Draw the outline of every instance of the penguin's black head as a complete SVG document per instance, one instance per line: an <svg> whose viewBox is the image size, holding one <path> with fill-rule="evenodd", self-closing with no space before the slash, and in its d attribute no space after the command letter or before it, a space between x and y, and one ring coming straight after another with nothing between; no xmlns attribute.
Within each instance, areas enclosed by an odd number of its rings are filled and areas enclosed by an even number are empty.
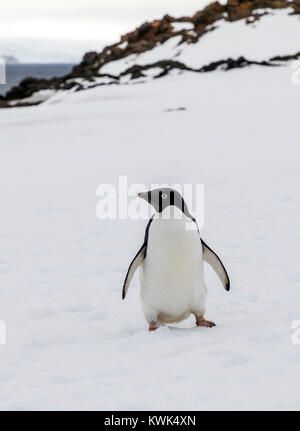
<svg viewBox="0 0 300 431"><path fill-rule="evenodd" d="M166 208L170 206L175 206L181 210L185 215L194 221L194 219L189 212L186 204L183 198L178 191L168 188L162 188L156 189L150 191L144 192L139 193L138 196L146 201L153 206L156 212L160 213Z"/></svg>

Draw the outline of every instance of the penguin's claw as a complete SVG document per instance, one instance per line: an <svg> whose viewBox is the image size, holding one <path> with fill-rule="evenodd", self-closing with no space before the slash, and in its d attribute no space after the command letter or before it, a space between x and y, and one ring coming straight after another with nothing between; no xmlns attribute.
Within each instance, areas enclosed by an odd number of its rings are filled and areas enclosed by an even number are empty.
<svg viewBox="0 0 300 431"><path fill-rule="evenodd" d="M196 323L197 326L207 327L211 327L209 328L216 326L216 324L214 322L203 319L200 321L197 320Z"/></svg>
<svg viewBox="0 0 300 431"><path fill-rule="evenodd" d="M149 325L149 331L154 331L158 329L158 326L156 322L150 322Z"/></svg>

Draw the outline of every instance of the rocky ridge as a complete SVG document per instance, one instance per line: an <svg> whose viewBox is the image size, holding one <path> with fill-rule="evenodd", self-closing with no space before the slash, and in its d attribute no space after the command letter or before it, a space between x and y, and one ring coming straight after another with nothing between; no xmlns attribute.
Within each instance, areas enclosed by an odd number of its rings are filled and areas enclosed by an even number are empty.
<svg viewBox="0 0 300 431"><path fill-rule="evenodd" d="M260 60L254 60L241 55L236 58L217 59L199 67L193 67L176 57L146 62L142 64L135 63L135 59L162 46L172 39L177 41L176 46L193 46L205 35L216 30L220 22L231 23L244 20L246 25L254 25L264 17L270 14L275 10L287 10L289 15L300 15L300 0L228 0L227 4L222 5L218 2L212 3L202 10L197 12L191 17L186 16L177 18L167 15L161 19L150 22L146 22L133 31L122 36L118 43L105 47L100 53L94 52L87 53L80 64L74 67L71 73L61 78L46 79L26 78L18 86L13 88L4 96L0 97L0 107L25 106L39 104L58 91L77 91L101 85L121 84L140 80L147 79L150 73L150 78L158 78L166 75L173 70L204 73L218 69L227 70L245 67L253 64L263 66L277 66L290 60L300 58L300 42L297 52L287 52L283 55L278 55ZM125 60L123 67L117 74L109 71L109 65L116 63ZM131 63L126 66L126 61L130 57Z"/></svg>

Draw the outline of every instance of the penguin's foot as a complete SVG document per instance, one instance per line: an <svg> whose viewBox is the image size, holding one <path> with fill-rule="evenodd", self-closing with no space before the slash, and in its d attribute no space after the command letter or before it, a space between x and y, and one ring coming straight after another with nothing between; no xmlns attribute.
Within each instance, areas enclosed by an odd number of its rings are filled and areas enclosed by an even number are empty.
<svg viewBox="0 0 300 431"><path fill-rule="evenodd" d="M215 322L209 321L203 318L199 319L197 317L196 321L196 325L198 326L207 327L211 327L209 328L216 326Z"/></svg>
<svg viewBox="0 0 300 431"><path fill-rule="evenodd" d="M154 331L158 329L159 325L156 323L158 322L152 321L149 323L149 331Z"/></svg>

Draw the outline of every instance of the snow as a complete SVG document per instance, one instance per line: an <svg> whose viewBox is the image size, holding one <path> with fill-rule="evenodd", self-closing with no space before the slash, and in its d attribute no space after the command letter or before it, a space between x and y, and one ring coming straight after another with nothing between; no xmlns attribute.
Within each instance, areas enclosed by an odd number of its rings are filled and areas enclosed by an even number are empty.
<svg viewBox="0 0 300 431"><path fill-rule="evenodd" d="M216 28L212 31L210 31L200 38L197 43L183 43L179 45L182 39L182 36L175 36L167 40L164 44L160 45L149 51L139 54L134 54L122 59L109 62L100 69L101 73L106 73L114 75L118 75L135 64L140 65L147 65L158 61L170 59L182 62L187 66L196 69L215 61L230 58L236 58L243 56L250 60L262 61L278 55L282 55L293 54L299 51L300 28L299 15L290 15L290 8L283 10L272 11L267 15L262 16L259 20L251 24L246 24L245 20L230 22L223 20L218 21L214 25Z"/></svg>
<svg viewBox="0 0 300 431"><path fill-rule="evenodd" d="M29 97L18 100L17 99L8 103L11 107L20 103L39 103L44 102L48 99L55 95L56 91L54 90L49 89L45 90L40 90L34 93Z"/></svg>
<svg viewBox="0 0 300 431"><path fill-rule="evenodd" d="M194 24L191 22L174 22L173 21L172 26L175 32L186 30L194 30Z"/></svg>
<svg viewBox="0 0 300 431"><path fill-rule="evenodd" d="M6 323L7 345L0 345L0 409L121 409L298 409L300 401L299 376L300 347L291 343L292 321L300 319L299 280L299 261L300 232L298 119L299 89L291 84L291 69L287 67L273 68L252 67L239 70L201 74L187 73L155 80L147 84L99 87L51 100L40 106L1 110L0 183L1 208L0 247L0 319ZM204 239L221 257L231 278L232 290L226 293L213 272L207 267L208 303L206 317L218 323L214 329L195 328L192 318L176 326L164 326L154 333L148 332L139 301L138 276L134 279L125 301L121 301L121 289L128 265L142 242L146 221L114 220L100 221L96 216L96 189L101 182L117 184L119 175L128 175L128 183L205 183L205 222L201 233Z"/></svg>
<svg viewBox="0 0 300 431"><path fill-rule="evenodd" d="M197 68L200 66L216 61L229 58L236 58L243 56L250 60L263 61L277 55L293 54L299 51L300 23L298 15L290 16L288 10L278 10L263 16L257 21L247 25L243 19L235 22L222 21L215 23L218 28L204 35L197 44L184 44L181 54L177 58L178 60L193 68Z"/></svg>
<svg viewBox="0 0 300 431"><path fill-rule="evenodd" d="M124 49L128 46L128 42L126 41L118 45L118 48L123 49Z"/></svg>

